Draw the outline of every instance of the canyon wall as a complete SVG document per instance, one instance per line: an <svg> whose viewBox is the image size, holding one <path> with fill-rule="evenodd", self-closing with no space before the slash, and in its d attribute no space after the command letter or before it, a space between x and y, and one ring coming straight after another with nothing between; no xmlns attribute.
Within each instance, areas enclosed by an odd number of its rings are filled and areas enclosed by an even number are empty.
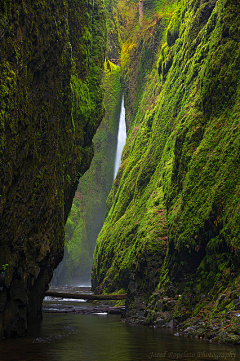
<svg viewBox="0 0 240 361"><path fill-rule="evenodd" d="M0 201L0 335L6 337L24 335L28 324L41 321L41 303L54 269L62 259L64 250L64 227L80 177L89 167L93 154L93 146L92 139L100 123L104 113L102 102L103 96L102 77L107 41L104 3L100 0L86 1L27 0L23 1L9 0L0 3Z"/></svg>
<svg viewBox="0 0 240 361"><path fill-rule="evenodd" d="M239 227L239 156L240 132L239 128L240 108L239 98L240 53L239 42L240 38L238 0L187 0L181 1L143 1L143 16L139 22L138 2L118 1L118 16L121 38L121 78L124 90L128 136L122 159L122 163L107 202L108 214L97 241L92 274L92 281L95 292L112 292L123 288L129 292L125 317L142 318L143 322L155 322L162 310L164 297L179 300L168 304L167 311L171 311L175 321L196 315L206 305L215 312L236 312L240 294Z"/></svg>

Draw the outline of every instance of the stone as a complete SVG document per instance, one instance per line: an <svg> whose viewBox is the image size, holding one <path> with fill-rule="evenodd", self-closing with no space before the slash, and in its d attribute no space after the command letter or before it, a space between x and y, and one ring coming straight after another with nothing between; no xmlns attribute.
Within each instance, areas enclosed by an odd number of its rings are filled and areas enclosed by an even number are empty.
<svg viewBox="0 0 240 361"><path fill-rule="evenodd" d="M162 326L166 324L166 320L162 318L158 318L156 321L156 325L158 325Z"/></svg>
<svg viewBox="0 0 240 361"><path fill-rule="evenodd" d="M173 320L172 320L167 324L167 328L171 328L171 330L174 326Z"/></svg>

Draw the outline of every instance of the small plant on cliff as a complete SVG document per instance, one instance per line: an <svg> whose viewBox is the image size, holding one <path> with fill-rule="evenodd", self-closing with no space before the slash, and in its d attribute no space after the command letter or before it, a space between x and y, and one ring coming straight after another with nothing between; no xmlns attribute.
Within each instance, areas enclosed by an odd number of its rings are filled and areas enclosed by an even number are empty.
<svg viewBox="0 0 240 361"><path fill-rule="evenodd" d="M6 270L9 265L10 264L6 264L2 265L2 267L3 271L7 271Z"/></svg>

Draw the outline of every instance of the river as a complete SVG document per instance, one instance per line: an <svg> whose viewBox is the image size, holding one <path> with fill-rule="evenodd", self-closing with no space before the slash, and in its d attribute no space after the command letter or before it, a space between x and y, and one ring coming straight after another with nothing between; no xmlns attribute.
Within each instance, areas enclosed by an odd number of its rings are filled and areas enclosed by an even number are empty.
<svg viewBox="0 0 240 361"><path fill-rule="evenodd" d="M44 300L43 307L44 312L42 324L34 328L30 328L26 337L0 341L0 361L115 361L131 361L160 360L164 361L173 360L191 361L240 360L240 348L235 346L226 346L184 337L174 336L176 330L172 331L146 326L134 326L121 321L121 316L104 313L97 309L97 305L79 300L56 299L48 297ZM95 312L90 314L80 314L83 312ZM79 292L75 287L75 292L80 293ZM74 292L71 287L70 292Z"/></svg>

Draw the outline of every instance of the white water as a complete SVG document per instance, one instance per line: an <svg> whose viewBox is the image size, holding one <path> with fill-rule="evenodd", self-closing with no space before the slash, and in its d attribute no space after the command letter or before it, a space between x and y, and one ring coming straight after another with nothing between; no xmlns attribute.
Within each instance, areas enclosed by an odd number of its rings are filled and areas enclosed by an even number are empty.
<svg viewBox="0 0 240 361"><path fill-rule="evenodd" d="M116 176L121 163L121 159L122 151L126 141L126 129L125 116L124 97L122 99L120 116L119 123L118 135L117 144L116 156L115 160L114 175L114 180Z"/></svg>

